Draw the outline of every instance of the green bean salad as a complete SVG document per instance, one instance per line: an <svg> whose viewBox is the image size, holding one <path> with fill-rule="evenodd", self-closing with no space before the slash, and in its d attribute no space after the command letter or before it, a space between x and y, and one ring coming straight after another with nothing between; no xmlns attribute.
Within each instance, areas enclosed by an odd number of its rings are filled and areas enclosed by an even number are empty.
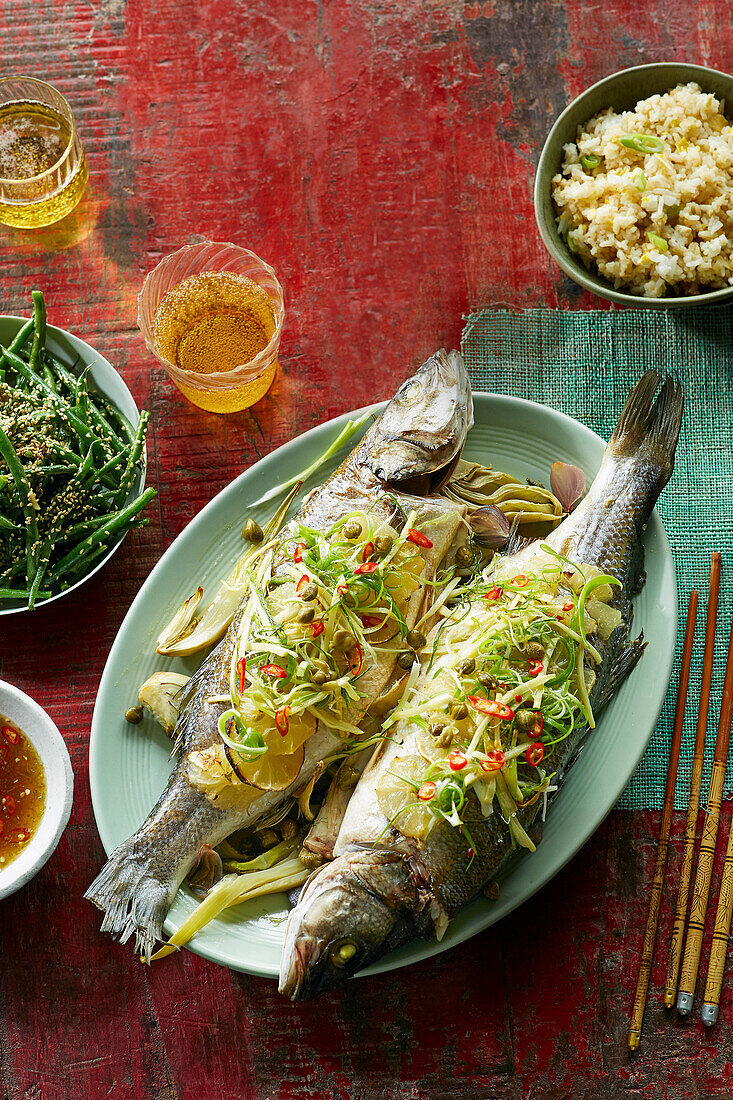
<svg viewBox="0 0 733 1100"><path fill-rule="evenodd" d="M32 291L33 314L7 346L0 345L0 609L9 601L24 601L29 609L76 584L127 530L148 523L140 514L156 493L151 488L130 499L140 465L150 413L142 411L136 429L105 397L89 390L86 370L63 362L46 347L46 308L42 292Z"/></svg>

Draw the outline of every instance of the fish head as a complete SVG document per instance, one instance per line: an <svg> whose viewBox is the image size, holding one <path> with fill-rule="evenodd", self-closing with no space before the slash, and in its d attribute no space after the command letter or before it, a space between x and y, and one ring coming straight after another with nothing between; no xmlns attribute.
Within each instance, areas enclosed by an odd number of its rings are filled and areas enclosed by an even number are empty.
<svg viewBox="0 0 733 1100"><path fill-rule="evenodd" d="M362 462L382 481L405 492L424 493L437 491L450 476L460 456L467 434L473 423L471 388L462 357L457 351L447 352L443 348L429 358L398 390L365 440Z"/></svg>
<svg viewBox="0 0 733 1100"><path fill-rule="evenodd" d="M402 940L398 933L408 914L417 903L417 892L408 869L399 855L378 850L361 850L347 853L322 867L311 876L288 920L280 970L279 991L295 1001L309 999L337 985L378 958Z"/></svg>

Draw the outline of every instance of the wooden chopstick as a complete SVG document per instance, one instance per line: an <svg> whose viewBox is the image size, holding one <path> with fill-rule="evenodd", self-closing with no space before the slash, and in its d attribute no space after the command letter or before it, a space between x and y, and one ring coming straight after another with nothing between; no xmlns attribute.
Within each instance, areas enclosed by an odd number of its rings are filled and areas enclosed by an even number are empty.
<svg viewBox="0 0 733 1100"><path fill-rule="evenodd" d="M716 552L711 555L711 563L705 640L696 735L690 785L688 809L682 863L675 916L670 947L670 953L664 998L665 1006L671 1008L675 1003L686 921L692 868L698 821L699 807L713 665L721 566L721 554Z"/></svg>
<svg viewBox="0 0 733 1100"><path fill-rule="evenodd" d="M733 713L733 625L731 630L714 758L711 773L709 792L692 901L677 1001L677 1011L682 1015L689 1015L692 1008L699 964L717 836L720 811Z"/></svg>
<svg viewBox="0 0 733 1100"><path fill-rule="evenodd" d="M639 1045L657 931L659 911L668 851L670 830L689 679L699 593L694 589L690 594L681 663L664 801L650 902L628 1039L629 1050L636 1050Z"/></svg>
<svg viewBox="0 0 733 1100"><path fill-rule="evenodd" d="M707 978L702 1011L702 1020L709 1027L717 1021L733 910L733 826L729 833L728 843L722 877L720 893L711 947Z"/></svg>

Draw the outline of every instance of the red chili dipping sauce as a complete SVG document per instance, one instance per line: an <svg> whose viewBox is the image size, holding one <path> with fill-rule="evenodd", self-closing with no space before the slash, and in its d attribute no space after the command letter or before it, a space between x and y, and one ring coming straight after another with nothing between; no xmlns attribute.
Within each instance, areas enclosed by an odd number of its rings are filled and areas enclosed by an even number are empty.
<svg viewBox="0 0 733 1100"><path fill-rule="evenodd" d="M39 825L44 812L46 796L46 784L44 768L35 749L22 731L0 714L0 876L5 867L16 858L28 843Z"/></svg>

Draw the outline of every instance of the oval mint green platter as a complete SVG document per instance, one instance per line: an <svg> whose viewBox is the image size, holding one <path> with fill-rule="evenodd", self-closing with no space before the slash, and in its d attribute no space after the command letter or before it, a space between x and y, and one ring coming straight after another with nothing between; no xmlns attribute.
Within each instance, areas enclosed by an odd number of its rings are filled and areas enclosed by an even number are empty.
<svg viewBox="0 0 733 1100"><path fill-rule="evenodd" d="M108 853L138 828L164 788L170 769L170 742L148 717L142 726L130 726L123 718L125 710L137 701L138 687L154 672L167 667L190 674L199 661L164 658L155 653L155 638L176 608L201 583L208 598L242 552L241 527L250 515L262 524L279 502L251 509L250 505L271 487L307 467L336 437L352 412L309 431L258 462L215 497L175 540L143 585L120 628L103 673L93 715L90 745L90 776L93 807L103 845ZM364 973L378 973L418 961L454 946L506 916L541 887L581 848L618 799L643 753L658 720L671 671L677 627L677 598L674 568L669 544L656 511L645 534L647 583L635 603L635 630L643 628L648 644L642 660L599 719L598 727L588 738L547 816L544 837L536 852L522 860L502 885L498 902L476 898L451 923L441 943L416 941L389 955ZM599 467L605 443L596 434L563 414L531 402L481 392L474 395L475 425L469 435L463 456L526 478L548 481L550 464L557 460L575 463L591 478ZM241 971L276 978L289 904L284 894L257 899L226 911L191 941L190 948L205 958ZM183 886L166 920L165 933L172 934L196 906L194 896ZM343 458L348 446L319 471L303 489L321 483Z"/></svg>

